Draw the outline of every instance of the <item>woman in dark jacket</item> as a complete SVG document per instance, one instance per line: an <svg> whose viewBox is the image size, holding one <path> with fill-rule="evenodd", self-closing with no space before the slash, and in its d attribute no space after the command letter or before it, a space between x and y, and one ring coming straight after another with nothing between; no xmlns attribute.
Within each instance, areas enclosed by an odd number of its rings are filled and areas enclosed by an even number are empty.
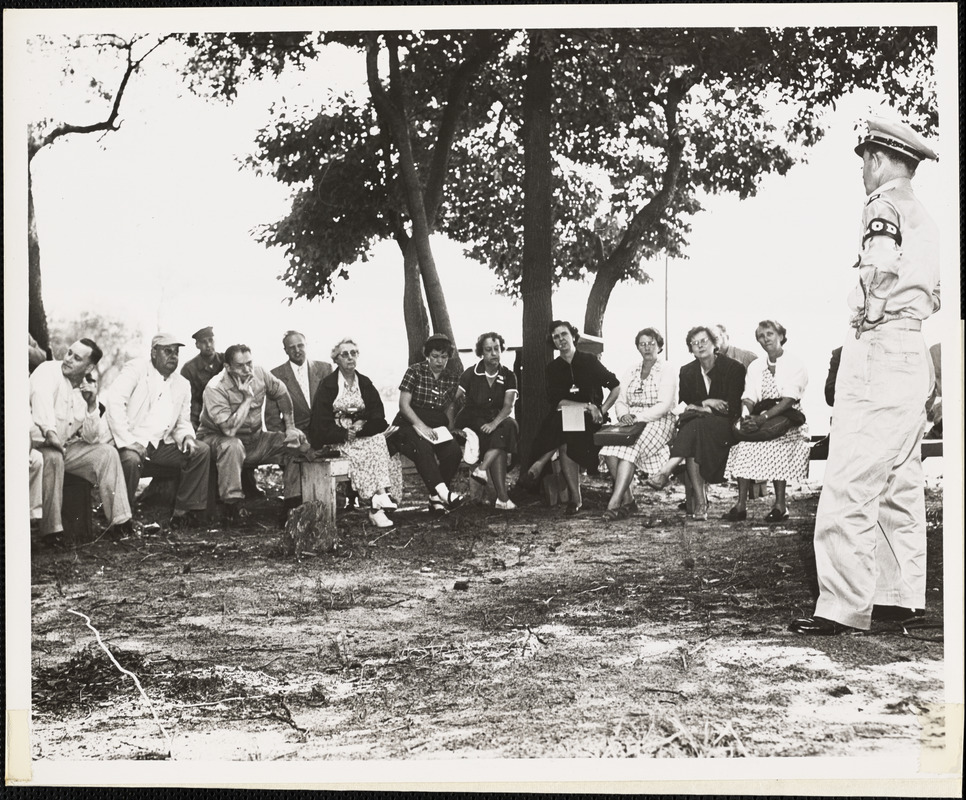
<svg viewBox="0 0 966 800"><path fill-rule="evenodd" d="M527 472L520 476L520 484L527 490L535 486L545 466L557 451L570 500L564 512L573 516L581 510L580 468L591 469L597 466L600 448L593 441L593 435L605 422L608 411L618 398L620 386L618 378L593 355L575 349L580 333L568 321L554 320L549 328L551 342L560 355L546 366L546 390L552 409L542 423L532 447L532 452L538 456ZM564 430L563 413L573 413L582 417L581 430ZM610 390L605 398L604 388Z"/></svg>
<svg viewBox="0 0 966 800"><path fill-rule="evenodd" d="M708 519L707 484L723 482L729 450L735 439L732 424L741 416L741 398L744 387L745 369L741 363L717 353L716 338L708 326L696 326L687 333L686 343L696 360L681 368L679 375L679 427L672 444L669 461L647 480L650 487L660 489L667 485L672 471L684 461L693 488L693 516L697 519Z"/></svg>
<svg viewBox="0 0 966 800"><path fill-rule="evenodd" d="M338 368L320 383L313 400L309 436L312 447L316 449L336 443L346 454L350 463L350 479L353 487L363 499L370 502L369 519L377 527L391 527L392 523L384 513L397 508L389 493L401 498L402 476L398 460L391 459L383 433L388 426L381 397L369 378L356 371L359 348L353 340L346 338L333 347L331 355Z"/></svg>

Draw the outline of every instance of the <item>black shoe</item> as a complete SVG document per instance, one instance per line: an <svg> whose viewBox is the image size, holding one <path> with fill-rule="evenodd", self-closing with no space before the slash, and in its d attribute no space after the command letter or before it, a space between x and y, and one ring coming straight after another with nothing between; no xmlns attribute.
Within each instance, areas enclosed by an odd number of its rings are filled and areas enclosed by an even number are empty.
<svg viewBox="0 0 966 800"><path fill-rule="evenodd" d="M677 504L677 509L681 511L687 511L687 503L686 501L682 501Z"/></svg>
<svg viewBox="0 0 966 800"><path fill-rule="evenodd" d="M732 508L727 513L722 516L722 520L734 522L746 520L747 516L746 510L739 511L737 508Z"/></svg>
<svg viewBox="0 0 966 800"><path fill-rule="evenodd" d="M197 526L198 522L193 512L189 511L181 515L172 515L168 522L168 528L172 531L184 531Z"/></svg>
<svg viewBox="0 0 966 800"><path fill-rule="evenodd" d="M792 632L805 635L830 636L857 630L851 627L823 617L813 615L809 617L801 618L793 620L788 629Z"/></svg>
<svg viewBox="0 0 966 800"><path fill-rule="evenodd" d="M874 605L872 612L872 620L876 621L893 622L908 622L921 619L925 616L925 610L889 605Z"/></svg>
<svg viewBox="0 0 966 800"><path fill-rule="evenodd" d="M574 516L578 514L583 506L577 504L573 502L568 502L564 512L568 516Z"/></svg>

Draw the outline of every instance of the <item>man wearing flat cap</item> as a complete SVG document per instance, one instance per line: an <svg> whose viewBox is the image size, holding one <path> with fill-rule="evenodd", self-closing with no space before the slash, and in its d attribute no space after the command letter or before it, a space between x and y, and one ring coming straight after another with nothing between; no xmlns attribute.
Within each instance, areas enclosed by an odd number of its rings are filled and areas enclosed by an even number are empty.
<svg viewBox="0 0 966 800"><path fill-rule="evenodd" d="M152 338L149 359L133 359L125 365L107 393L105 405L107 423L120 456L129 502L133 508L135 493L146 463L179 468L181 473L171 523L176 528L191 524L193 513L206 510L210 463L209 445L196 439L190 417L191 389L189 383L177 370L182 343L169 333L159 333Z"/></svg>
<svg viewBox="0 0 966 800"><path fill-rule="evenodd" d="M829 454L816 519L814 543L820 593L813 616L793 621L789 629L801 634L832 635L855 629L868 630L872 620L905 621L922 615L925 601L926 521L920 447L926 420L925 405L931 389L930 356L921 332L921 323L940 308L939 239L937 227L913 193L911 181L921 160L939 160L935 152L909 125L876 117L865 122L855 151L862 159L866 201L862 219L857 286L849 296L854 334L846 337L837 374Z"/></svg>

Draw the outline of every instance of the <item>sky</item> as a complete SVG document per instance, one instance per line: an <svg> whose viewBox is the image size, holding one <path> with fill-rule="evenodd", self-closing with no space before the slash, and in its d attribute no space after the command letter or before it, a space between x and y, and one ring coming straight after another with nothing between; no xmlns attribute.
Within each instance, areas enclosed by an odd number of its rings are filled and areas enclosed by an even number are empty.
<svg viewBox="0 0 966 800"><path fill-rule="evenodd" d="M192 95L164 60L177 60L177 49L161 49L129 84L117 133L66 137L33 159L34 196L41 246L45 301L49 320L68 319L84 310L120 318L146 341L159 329L173 332L186 343L183 362L195 354L191 332L212 324L219 349L240 341L251 345L256 362L270 368L285 360L280 341L285 330L305 332L311 358L328 360L331 346L345 335L357 338L363 353L360 367L380 386L395 386L405 369L407 346L402 314L402 262L397 246L387 241L375 247L370 261L352 266L350 281L339 281L335 299L287 302L292 293L276 278L286 267L284 253L255 242L253 230L286 214L287 189L241 165L274 102L318 107L328 91L357 91L364 86L364 65L360 56L336 49L304 72L289 70L282 77L245 86L231 105ZM808 364L811 382L803 403L817 433L828 427L822 391L830 352L848 332L845 297L854 282L859 216L864 198L858 158L853 153L856 120L884 102L870 92L846 98L827 119L827 136L787 176L766 176L756 197L741 202L734 196L708 197L705 210L695 217L686 259L657 260L645 267L654 280L646 285L626 283L615 288L604 323L604 363L620 375L637 357L632 338L641 327L654 326L666 333L666 357L678 366L690 358L682 341L693 324L724 323L736 345L759 352L753 333L760 318L779 319L789 331L788 347ZM437 235L432 243L459 345L470 348L481 331L496 329L512 344L520 344L521 305L494 292L495 281L486 268L464 257L460 246ZM65 92L51 73L30 97L38 114L98 117L98 106L76 107L77 92ZM554 316L582 324L589 282L567 282L554 295ZM917 191L929 209L939 206L941 167L925 163L916 179ZM946 309L925 328L929 342L937 341Z"/></svg>
<svg viewBox="0 0 966 800"><path fill-rule="evenodd" d="M220 348L242 340L252 347L256 363L270 367L283 362L282 332L296 328L307 334L310 357L328 360L331 345L348 334L361 344L360 369L381 386L396 384L405 370L407 345L403 324L401 258L392 242L376 247L369 262L352 267L352 280L340 284L335 301L284 302L289 293L276 276L284 269L284 255L256 243L250 232L286 213L286 192L276 182L240 168L273 100L282 94L292 103L316 103L327 90L360 86L364 77L358 64L334 57L301 75L245 87L231 107L198 99L163 70L148 67L131 84L122 111L122 130L104 137L73 136L39 155L32 166L48 318L69 318L85 310L122 319L146 338L163 328L185 340L184 361L195 352L189 334L205 325L213 325ZM693 222L687 258L653 266L651 284L618 286L604 322L604 363L620 375L635 359L633 333L650 324L666 332L668 359L676 365L686 362L684 334L693 324L725 323L736 345L757 351L753 335L758 319L777 318L789 329L788 348L807 364L811 381L803 403L813 433L827 429L828 413L822 393L830 351L851 334L845 298L853 284L863 193L859 160L853 153L856 120L883 99L864 96L845 99L827 120L827 136L786 177L768 176L755 198L713 197ZM26 23L4 11L5 311L7 328L5 370L6 431L14 431L25 418L25 383L21 342L26 323L26 211L25 155L22 145L25 121L63 96L47 74L17 69L24 33L38 29L88 30L297 29L374 24L371 15L349 19L351 9L249 9L244 19L216 10L39 12ZM943 235L944 308L923 328L928 343L944 340L945 375L961 375L962 355L959 298L959 178L955 48L955 4L702 5L703 24L908 24L925 21L941 24L941 132L935 143L942 161L922 166L915 182L917 193L936 218ZM465 260L459 247L436 236L432 243L458 341L468 348L482 330L500 330L512 346L520 341L521 306L494 293L495 282L484 267ZM433 8L432 16L402 7L379 10L380 27L408 28L421 20L442 27L489 24L546 26L546 8L485 9ZM694 24L688 7L619 6L566 10L585 25ZM589 286L573 282L554 292L554 315L581 325ZM947 468L960 469L961 415L947 416ZM8 510L26 496L26 471L7 470ZM8 619L29 620L29 595L8 595ZM962 607L962 583L948 580L946 609ZM961 529L961 504L946 502L945 514L951 530ZM857 766L851 776L879 777L895 765ZM947 648L947 668L960 686L962 662ZM961 382L946 384L952 407L962 409ZM961 545L949 539L946 564L961 564ZM29 642L29 633L9 626L9 641ZM17 453L17 436L7 436L7 452ZM84 781L81 769L70 780Z"/></svg>

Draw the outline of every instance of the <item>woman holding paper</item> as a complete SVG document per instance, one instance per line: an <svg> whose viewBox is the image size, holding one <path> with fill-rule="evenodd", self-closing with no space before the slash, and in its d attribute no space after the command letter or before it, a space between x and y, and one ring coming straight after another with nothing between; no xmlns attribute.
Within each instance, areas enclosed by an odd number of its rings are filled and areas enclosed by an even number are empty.
<svg viewBox="0 0 966 800"><path fill-rule="evenodd" d="M693 518L706 520L708 516L707 483L718 483L722 481L730 447L735 440L732 423L739 418L741 411L741 397L744 387L745 369L742 364L717 352L715 336L707 326L696 326L687 333L686 342L695 359L680 369L679 382L678 430L670 449L670 458L661 469L647 480L652 488L660 489L666 486L674 469L684 461L693 491Z"/></svg>
<svg viewBox="0 0 966 800"><path fill-rule="evenodd" d="M398 460L390 458L384 433L388 427L381 396L369 378L357 371L359 347L351 338L344 338L331 349L331 356L338 368L322 380L313 399L308 437L313 448L320 449L327 445L338 444L349 460L349 471L352 488L365 500L369 500L369 519L376 527L385 528L394 526L385 513L397 509L392 497L402 498L402 475Z"/></svg>
<svg viewBox="0 0 966 800"><path fill-rule="evenodd" d="M553 408L542 423L531 450L540 456L520 478L521 486L530 490L536 485L543 470L557 451L570 498L565 513L570 516L578 513L583 505L580 490L580 468L593 469L598 465L599 447L593 443L593 434L606 420L608 411L618 398L620 386L619 380L594 355L576 350L579 334L577 329L567 321L554 320L549 327L549 338L560 355L546 366L546 391ZM605 399L603 388L610 390Z"/></svg>
<svg viewBox="0 0 966 800"><path fill-rule="evenodd" d="M500 363L506 340L497 332L488 332L481 335L476 342L475 353L481 359L476 365L465 370L460 378L457 398L463 398L464 404L456 420L457 428L467 427L479 437L479 451L482 456L481 463L471 474L472 478L485 484L488 475L497 495L495 507L501 510L513 510L516 506L508 497L506 483L508 453L516 453L518 428L516 420L511 417L517 393L516 375Z"/></svg>
<svg viewBox="0 0 966 800"><path fill-rule="evenodd" d="M395 437L399 451L412 460L429 493L429 506L432 511L446 512L462 503L462 496L450 490L449 484L457 472L463 453L451 434L455 417L454 403L458 386L458 376L445 369L452 352L451 342L446 335L437 333L427 338L423 348L425 360L412 365L407 370L400 384L399 412L394 420L399 429Z"/></svg>
<svg viewBox="0 0 966 800"><path fill-rule="evenodd" d="M600 456L604 458L613 481L613 491L603 518L611 521L631 514L637 509L630 486L636 468L649 473L657 472L669 457L669 443L674 433L676 419L671 412L676 392L674 371L658 355L663 352L664 340L660 332L649 327L639 331L635 339L635 345L641 355L641 361L628 372L621 383L622 391L614 407L618 423L625 426L644 421L647 425L634 442L627 445L608 445L601 449Z"/></svg>

